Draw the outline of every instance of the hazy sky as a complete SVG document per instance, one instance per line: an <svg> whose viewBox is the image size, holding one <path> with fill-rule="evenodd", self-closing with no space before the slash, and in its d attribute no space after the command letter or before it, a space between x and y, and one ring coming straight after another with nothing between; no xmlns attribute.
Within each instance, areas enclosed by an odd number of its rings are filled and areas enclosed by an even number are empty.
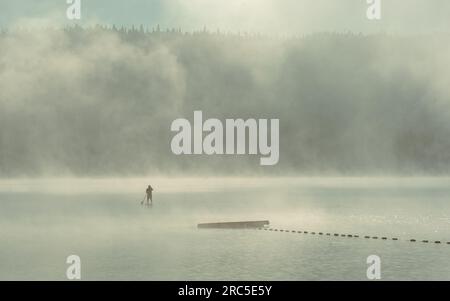
<svg viewBox="0 0 450 301"><path fill-rule="evenodd" d="M399 35L316 35L306 39L239 38L235 36L159 34L145 36L133 33L126 34L112 30L38 30L16 31L0 35L0 176L37 175L130 175L196 173L233 174L267 172L314 174L334 173L353 174L450 174L450 70L450 35L403 36ZM127 1L83 0L82 24L146 25L152 27L159 23L163 27L181 27L186 30L204 28L277 34L310 33L318 31L361 32L377 31L411 33L448 31L450 0L383 0L383 21L367 21L365 12L367 5L365 0L133 0ZM259 167L259 157L176 156L170 151L171 123L178 118L191 118L195 110L203 110L205 118L257 118L280 119L280 163L271 169ZM66 23L66 0L0 0L0 26L36 27Z"/></svg>
<svg viewBox="0 0 450 301"><path fill-rule="evenodd" d="M97 23L123 25L142 24L152 27L159 23L163 27L181 27L186 30L202 29L204 25L212 29L219 28L223 30L274 33L307 33L319 31L341 31L366 32L381 31L407 33L415 33L441 31L448 31L450 23L450 0L382 0L382 20L375 22L366 20L367 0L126 0L82 0L82 24ZM22 0L0 0L0 26L60 24L65 22L66 0L42 0L38 1Z"/></svg>

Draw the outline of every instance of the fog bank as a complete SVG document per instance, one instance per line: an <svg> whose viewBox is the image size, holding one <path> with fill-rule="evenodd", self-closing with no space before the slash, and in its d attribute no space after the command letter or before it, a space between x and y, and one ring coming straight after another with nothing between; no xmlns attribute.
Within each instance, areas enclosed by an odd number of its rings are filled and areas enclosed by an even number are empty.
<svg viewBox="0 0 450 301"><path fill-rule="evenodd" d="M450 166L449 70L449 37L443 35L410 37L375 35L370 36L322 34L293 39L286 39L201 33L195 35L178 33L108 30L98 29L40 30L3 33L0 38L0 177L17 176L65 175L86 176L168 174L226 174L448 174ZM171 153L170 142L174 134L170 130L171 121L180 117L193 120L193 110L202 110L206 118L280 118L280 162L274 167L259 167L259 156L176 156Z"/></svg>

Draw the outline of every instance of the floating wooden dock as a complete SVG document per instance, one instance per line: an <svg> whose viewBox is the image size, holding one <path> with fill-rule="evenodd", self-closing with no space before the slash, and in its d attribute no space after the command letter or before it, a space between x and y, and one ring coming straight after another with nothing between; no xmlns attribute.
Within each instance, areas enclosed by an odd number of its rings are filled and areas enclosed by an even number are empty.
<svg viewBox="0 0 450 301"><path fill-rule="evenodd" d="M198 224L198 228L207 229L205 228L214 229L232 229L253 228L261 228L270 224L268 220L263 220L265 221L248 221L230 222L208 223L204 223Z"/></svg>

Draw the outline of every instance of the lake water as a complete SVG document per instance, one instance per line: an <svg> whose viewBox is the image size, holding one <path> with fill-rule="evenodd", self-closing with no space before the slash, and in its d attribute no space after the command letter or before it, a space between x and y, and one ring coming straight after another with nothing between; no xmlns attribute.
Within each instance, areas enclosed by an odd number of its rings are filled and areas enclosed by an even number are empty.
<svg viewBox="0 0 450 301"><path fill-rule="evenodd" d="M382 280L450 280L450 231L450 178L219 178L129 179L80 179L0 180L0 280L64 280L67 266L66 257L74 253L82 259L82 280L366 280L367 257L373 254L381 257ZM270 220L271 228L361 235L353 238L256 230L197 230L197 223L223 221L256 220ZM154 204L151 208L140 205L147 184L154 186ZM366 239L364 235L396 237L399 241ZM422 239L441 240L443 244L421 243ZM418 239L416 243L408 242L411 238Z"/></svg>

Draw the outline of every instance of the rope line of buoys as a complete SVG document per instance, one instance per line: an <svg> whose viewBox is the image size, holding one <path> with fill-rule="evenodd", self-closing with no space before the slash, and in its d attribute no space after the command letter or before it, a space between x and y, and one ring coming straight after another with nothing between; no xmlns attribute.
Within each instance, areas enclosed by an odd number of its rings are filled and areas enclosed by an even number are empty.
<svg viewBox="0 0 450 301"><path fill-rule="evenodd" d="M345 234L325 232L304 231L296 230L291 230L281 229L275 228L263 227L261 228L256 228L259 230L279 232L293 233L298 234L326 236L353 238L361 238L356 234ZM405 241L413 243L420 242L428 244L432 244L433 243L437 245L444 244L450 245L450 241L445 242L440 240L417 240L413 238L405 240ZM394 237L390 238L386 236L373 236L366 235L362 236L365 239L378 240L382 240L386 241L390 240L395 241L400 241L399 237Z"/></svg>

